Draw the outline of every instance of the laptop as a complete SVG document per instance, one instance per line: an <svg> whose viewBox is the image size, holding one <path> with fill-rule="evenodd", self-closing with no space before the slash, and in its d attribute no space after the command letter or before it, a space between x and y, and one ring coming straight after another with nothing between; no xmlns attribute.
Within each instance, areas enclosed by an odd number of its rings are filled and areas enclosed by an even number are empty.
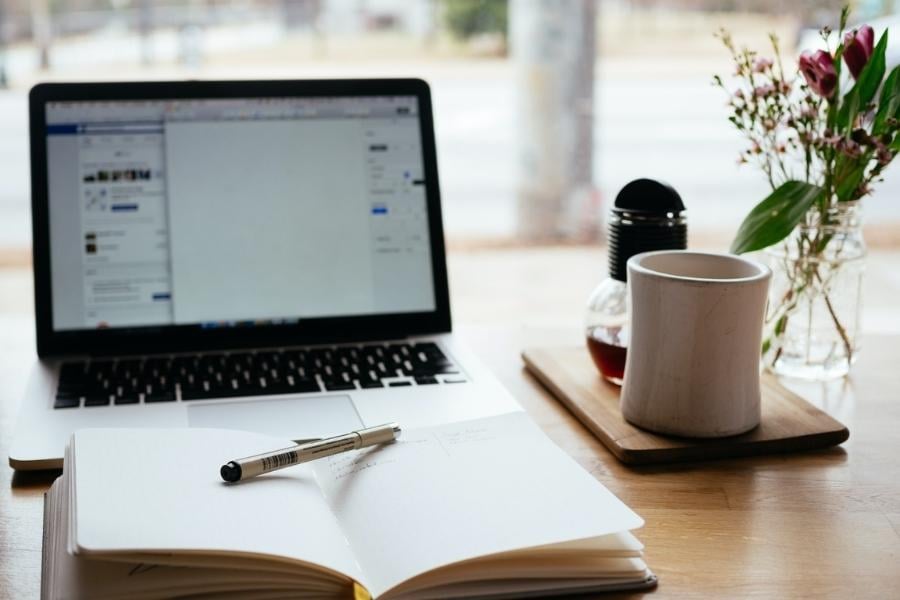
<svg viewBox="0 0 900 600"><path fill-rule="evenodd" d="M414 79L377 80L241 81L39 84L30 93L33 246L37 355L25 392L8 462L15 469L59 468L70 433L85 427L206 427L251 430L293 439L315 439L392 421L404 427L424 426L522 410L491 374L452 334L430 92L426 82Z"/></svg>

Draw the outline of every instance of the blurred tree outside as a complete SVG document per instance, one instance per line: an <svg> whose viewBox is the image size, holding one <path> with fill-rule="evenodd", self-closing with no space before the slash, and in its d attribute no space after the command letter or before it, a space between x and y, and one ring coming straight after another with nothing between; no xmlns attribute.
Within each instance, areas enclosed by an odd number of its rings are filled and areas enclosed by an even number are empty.
<svg viewBox="0 0 900 600"><path fill-rule="evenodd" d="M449 33L458 40L468 40L479 35L494 34L501 36L505 40L507 36L508 24L508 0L444 0L444 23Z"/></svg>

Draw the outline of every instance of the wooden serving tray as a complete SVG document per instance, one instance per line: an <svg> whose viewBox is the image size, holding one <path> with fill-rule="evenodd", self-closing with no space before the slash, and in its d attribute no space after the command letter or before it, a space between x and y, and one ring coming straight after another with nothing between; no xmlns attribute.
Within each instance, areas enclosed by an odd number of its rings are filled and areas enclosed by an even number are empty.
<svg viewBox="0 0 900 600"><path fill-rule="evenodd" d="M530 348L521 353L528 370L589 429L593 432L618 459L627 464L656 464L809 450L837 445L848 439L849 431L844 425L783 386L771 374L764 374L761 379L762 413L760 426L749 432L728 438L708 439L683 438L656 434L641 429L625 421L619 410L619 388L601 378L586 349L579 347Z"/></svg>

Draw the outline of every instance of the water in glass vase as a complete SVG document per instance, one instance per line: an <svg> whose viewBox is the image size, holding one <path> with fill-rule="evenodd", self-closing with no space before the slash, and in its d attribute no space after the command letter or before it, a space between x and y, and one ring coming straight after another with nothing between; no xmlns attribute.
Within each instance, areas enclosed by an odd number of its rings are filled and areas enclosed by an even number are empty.
<svg viewBox="0 0 900 600"><path fill-rule="evenodd" d="M860 350L859 340L861 292L864 269L865 247L860 230L858 206L849 204L829 212L826 223L803 224L782 244L767 251L773 272L763 349L763 362L768 369L779 375L810 380L825 380L847 375Z"/></svg>

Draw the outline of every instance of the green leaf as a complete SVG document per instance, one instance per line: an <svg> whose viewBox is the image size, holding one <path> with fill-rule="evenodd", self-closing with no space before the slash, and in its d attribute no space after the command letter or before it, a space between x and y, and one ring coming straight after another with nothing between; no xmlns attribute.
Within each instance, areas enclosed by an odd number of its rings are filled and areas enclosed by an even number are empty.
<svg viewBox="0 0 900 600"><path fill-rule="evenodd" d="M861 165L857 165L847 171L848 172L837 181L836 191L839 201L849 200L862 181L864 176L866 163L865 162Z"/></svg>
<svg viewBox="0 0 900 600"><path fill-rule="evenodd" d="M775 190L749 213L742 223L729 250L733 253L740 254L765 248L783 240L795 227L824 191L819 187L802 181L787 181Z"/></svg>
<svg viewBox="0 0 900 600"><path fill-rule="evenodd" d="M838 118L838 128L845 129L849 132L852 128L860 109L860 98L855 88L845 97Z"/></svg>
<svg viewBox="0 0 900 600"><path fill-rule="evenodd" d="M855 120L858 111L859 103L859 95L855 85L844 97L833 123L829 120L829 127L841 131L849 129L849 124Z"/></svg>
<svg viewBox="0 0 900 600"><path fill-rule="evenodd" d="M875 48L872 55L860 74L855 84L844 97L838 114L836 124L838 128L850 130L860 109L865 108L873 98L880 85L886 69L885 57L888 35L887 29L882 35Z"/></svg>
<svg viewBox="0 0 900 600"><path fill-rule="evenodd" d="M884 83L880 97L879 104L873 126L872 134L877 135L884 132L888 117L897 117L898 110L900 110L900 66L896 66L890 73Z"/></svg>
<svg viewBox="0 0 900 600"><path fill-rule="evenodd" d="M889 147L892 153L900 152L900 135L896 135L890 144Z"/></svg>
<svg viewBox="0 0 900 600"><path fill-rule="evenodd" d="M833 171L833 177L836 185L837 185L851 174L857 166L858 160L855 160L842 153L837 153L835 157ZM865 165L865 160L861 162Z"/></svg>

